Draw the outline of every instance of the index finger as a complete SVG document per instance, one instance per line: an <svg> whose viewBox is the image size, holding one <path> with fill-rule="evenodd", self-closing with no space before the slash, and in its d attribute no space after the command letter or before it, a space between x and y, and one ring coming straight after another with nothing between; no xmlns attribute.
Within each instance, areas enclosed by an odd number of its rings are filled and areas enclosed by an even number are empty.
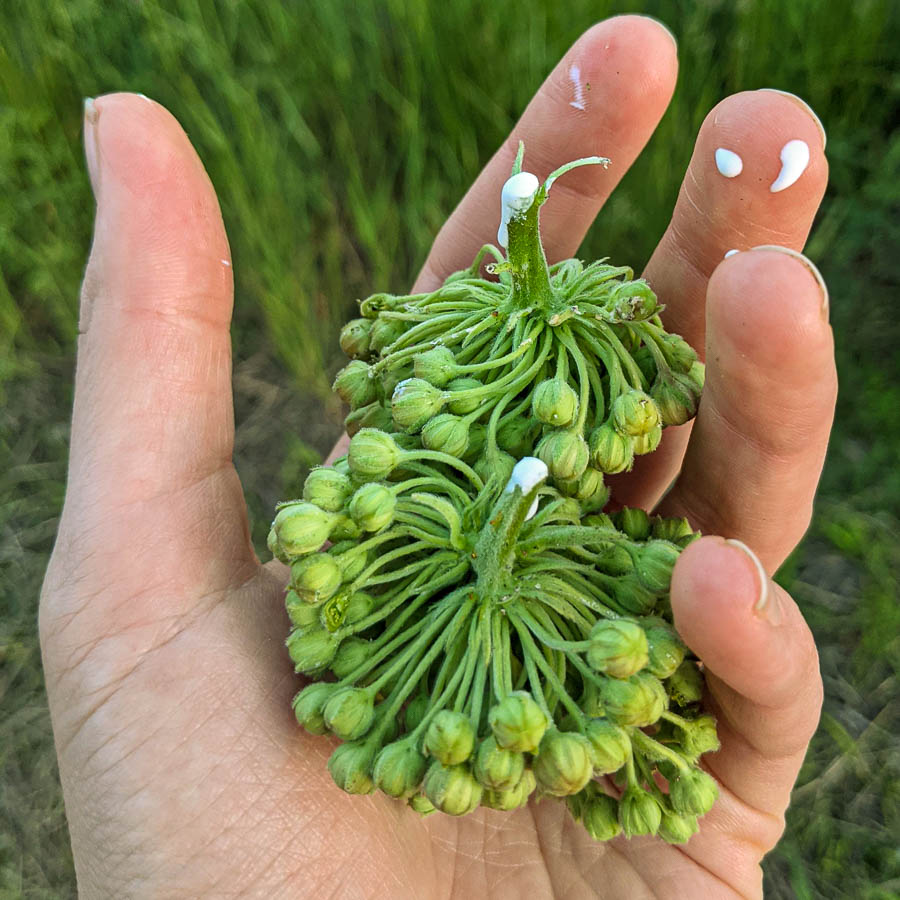
<svg viewBox="0 0 900 900"><path fill-rule="evenodd" d="M609 170L593 166L575 170L558 183L542 211L542 238L549 262L573 255L599 210L651 136L673 95L677 73L676 41L661 24L645 16L625 15L602 21L585 32L570 48L539 89L505 142L501 145L440 231L414 287L414 293L436 289L450 273L469 266L481 245L496 242L501 187L509 177L520 140L525 144L524 168L542 178L563 163L594 154L610 158Z"/></svg>

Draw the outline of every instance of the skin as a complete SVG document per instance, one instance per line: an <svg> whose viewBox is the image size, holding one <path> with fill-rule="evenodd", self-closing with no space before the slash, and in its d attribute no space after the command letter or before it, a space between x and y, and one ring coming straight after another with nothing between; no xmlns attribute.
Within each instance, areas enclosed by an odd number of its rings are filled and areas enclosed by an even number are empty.
<svg viewBox="0 0 900 900"><path fill-rule="evenodd" d="M85 897L259 896L264 897L516 897L760 897L762 857L779 839L792 786L819 716L822 690L814 641L794 601L768 578L806 530L832 418L836 383L824 290L806 262L780 250L751 250L722 261L725 250L773 243L800 250L825 187L827 169L819 127L801 102L773 92L747 92L724 99L706 118L671 222L645 273L666 305L667 326L706 350L708 383L695 426L667 430L664 447L614 487L624 502L657 504L668 514L686 514L708 536L690 546L678 561L671 590L676 626L707 667L710 705L718 716L723 749L705 759L722 797L687 846L675 847L647 837L595 845L559 804L548 800L511 814L482 810L460 820L436 814L424 820L385 796L349 797L333 786L324 765L333 743L298 730L289 705L299 685L282 645L289 626L282 608L284 569L260 564L251 547L242 492L232 462L233 425L229 328L233 296L228 246L214 190L181 128L165 109L132 94L104 95L88 111L84 141L97 200L95 237L84 281L68 489L57 542L42 594L40 626L46 676L80 892ZM676 84L676 49L668 33L652 20L629 15L598 23L569 50L437 237L415 289L434 287L496 233L499 195L519 139L527 141L529 168L541 178L562 161L599 152L615 160L611 169L582 168L559 180L541 216L549 259L570 255L661 117ZM793 188L771 195L781 145L797 136L810 143L811 165ZM725 179L713 168L712 153L720 145L738 149L746 165L740 178ZM570 107L572 62L592 86L583 112Z"/></svg>

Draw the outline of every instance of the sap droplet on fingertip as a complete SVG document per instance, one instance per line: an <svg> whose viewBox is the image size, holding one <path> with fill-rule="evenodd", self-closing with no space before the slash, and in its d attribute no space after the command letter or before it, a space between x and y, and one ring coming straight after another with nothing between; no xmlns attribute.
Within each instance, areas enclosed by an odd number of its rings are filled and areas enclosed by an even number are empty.
<svg viewBox="0 0 900 900"><path fill-rule="evenodd" d="M809 165L810 159L810 152L808 144L802 140L796 139L786 143L780 153L782 167L777 178L770 187L770 192L774 193L779 192L793 185L800 177Z"/></svg>
<svg viewBox="0 0 900 900"><path fill-rule="evenodd" d="M733 151L721 147L716 149L715 154L715 160L718 171L724 176L728 178L733 178L740 174L743 168L743 162L740 156Z"/></svg>

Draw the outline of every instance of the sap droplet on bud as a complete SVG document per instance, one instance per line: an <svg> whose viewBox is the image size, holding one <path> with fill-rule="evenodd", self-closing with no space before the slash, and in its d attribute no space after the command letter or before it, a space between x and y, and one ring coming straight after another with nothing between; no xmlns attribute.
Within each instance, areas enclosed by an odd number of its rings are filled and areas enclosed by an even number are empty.
<svg viewBox="0 0 900 900"><path fill-rule="evenodd" d="M510 493L518 486L525 495L548 477L549 470L545 463L536 457L523 457L514 467L509 480L505 488L505 492Z"/></svg>
<svg viewBox="0 0 900 900"><path fill-rule="evenodd" d="M504 248L508 248L508 225L511 220L524 214L531 206L540 183L534 174L527 172L520 172L507 180L503 186L501 193L501 221L498 231L498 244Z"/></svg>

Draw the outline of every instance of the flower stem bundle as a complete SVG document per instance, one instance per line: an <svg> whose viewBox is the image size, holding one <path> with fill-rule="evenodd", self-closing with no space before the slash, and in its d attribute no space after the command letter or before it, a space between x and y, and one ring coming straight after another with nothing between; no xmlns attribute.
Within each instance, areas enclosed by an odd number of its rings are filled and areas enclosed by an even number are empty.
<svg viewBox="0 0 900 900"><path fill-rule="evenodd" d="M465 815L481 806L507 811L525 805L533 795L560 798L596 840L652 833L676 844L688 840L716 797L715 782L697 765L701 754L718 748L714 719L701 711L702 672L673 628L667 592L678 553L696 536L686 520L654 517L633 508L608 514L608 476L630 470L636 457L656 450L665 426L682 424L696 414L704 368L686 341L664 331L655 294L630 268L571 259L547 266L539 236L538 213L554 180L576 165L607 163L601 158L581 159L554 172L543 184L522 169L522 147L504 191L498 247L483 246L469 268L453 274L434 292L405 296L376 294L360 303L361 316L343 328L340 345L352 360L336 377L335 390L348 405L349 452L332 467L312 470L299 500L278 505L268 547L292 569L286 605L293 627L286 644L297 671L312 679L293 701L298 722L313 734L332 733L343 741L327 764L336 783L349 793L385 792L420 812Z"/></svg>

